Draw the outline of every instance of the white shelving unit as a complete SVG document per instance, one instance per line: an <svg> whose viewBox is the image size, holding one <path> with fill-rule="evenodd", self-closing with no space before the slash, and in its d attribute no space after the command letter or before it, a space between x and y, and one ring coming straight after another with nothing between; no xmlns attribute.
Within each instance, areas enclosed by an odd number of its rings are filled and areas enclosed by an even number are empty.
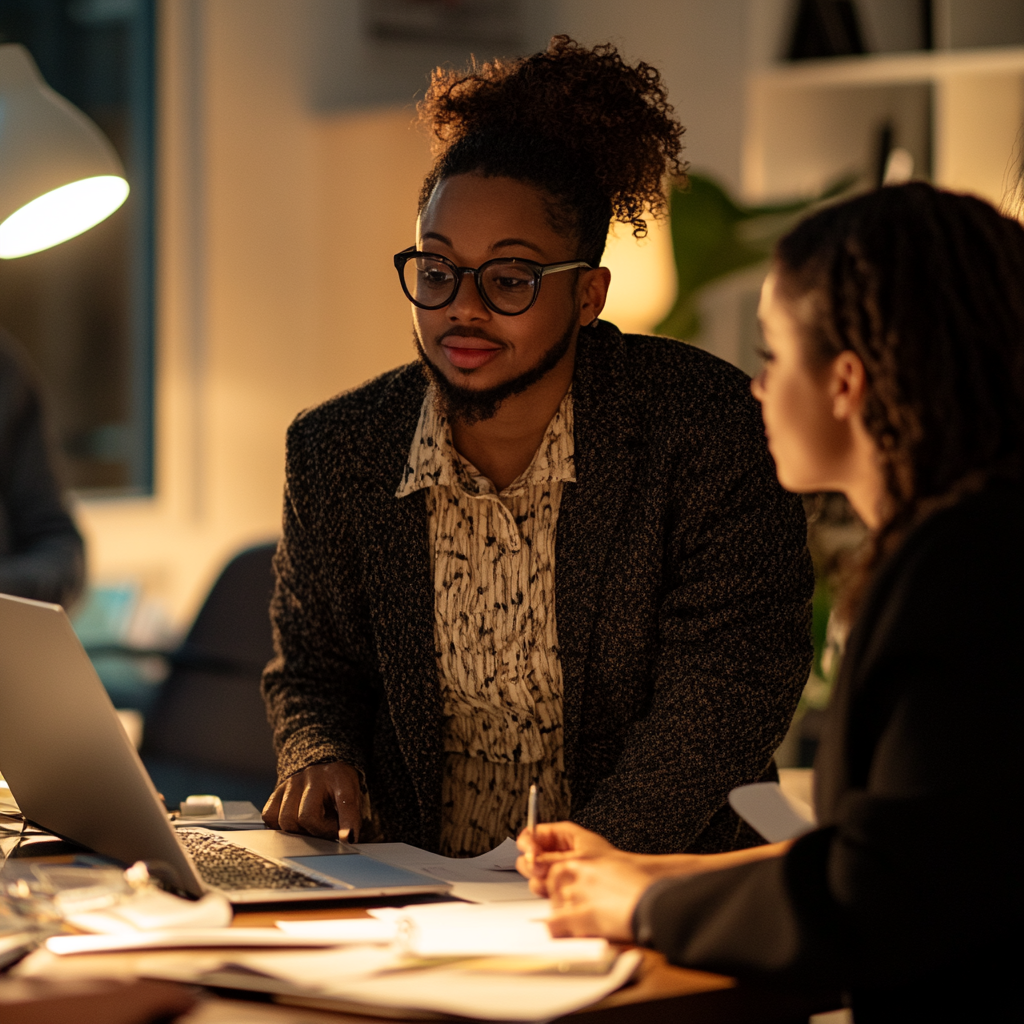
<svg viewBox="0 0 1024 1024"><path fill-rule="evenodd" d="M751 75L748 84L743 183L748 200L761 200L813 193L845 172L866 172L873 166L879 128L888 121L894 127L895 143L908 149L934 182L951 189L973 192L999 205L1014 182L1024 121L1024 45L972 50L869 55L775 66Z"/></svg>
<svg viewBox="0 0 1024 1024"><path fill-rule="evenodd" d="M1014 188L1024 145L1024 45L972 50L879 54L777 65L750 75L748 82L743 164L744 197L749 203L810 196L850 172L865 176L866 185L876 161L880 127L891 124L895 143L913 153L916 169L944 187L974 193L999 206ZM705 290L700 300L704 326L699 344L750 373L758 372L756 304L765 268L759 267L726 278Z"/></svg>

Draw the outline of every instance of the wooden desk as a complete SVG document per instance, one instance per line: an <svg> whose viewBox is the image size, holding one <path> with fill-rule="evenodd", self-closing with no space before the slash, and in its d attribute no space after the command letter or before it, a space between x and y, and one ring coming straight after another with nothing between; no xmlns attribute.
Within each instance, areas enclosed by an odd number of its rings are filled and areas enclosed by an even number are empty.
<svg viewBox="0 0 1024 1024"><path fill-rule="evenodd" d="M759 989L739 984L725 976L669 966L659 954L644 950L642 966L634 982L591 1007L578 1011L579 1024L790 1024L806 1024L811 1014L839 1008L838 993ZM382 1024L382 1017L371 1018L279 1004L245 1002L217 995L189 1017L189 1024L338 1024ZM233 921L233 927L268 927L278 920L320 920L367 916L366 904L350 906L339 904L311 909L238 910ZM83 978L93 974L134 975L140 968L135 958L147 954L106 954L76 956L63 961L57 974L64 978Z"/></svg>

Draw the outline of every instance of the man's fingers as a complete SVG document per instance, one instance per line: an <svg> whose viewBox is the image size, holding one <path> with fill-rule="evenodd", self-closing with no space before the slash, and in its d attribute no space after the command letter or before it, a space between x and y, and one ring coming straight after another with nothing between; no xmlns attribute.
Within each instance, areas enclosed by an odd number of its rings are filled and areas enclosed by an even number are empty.
<svg viewBox="0 0 1024 1024"><path fill-rule="evenodd" d="M271 828L277 828L278 824L279 812L283 797L285 785L281 784L276 787L267 801L262 812L262 817L265 824Z"/></svg>
<svg viewBox="0 0 1024 1024"><path fill-rule="evenodd" d="M334 811L337 822L337 838L343 842L358 843L358 832L361 818L358 797L353 801L349 792L335 790L333 795L334 803Z"/></svg>
<svg viewBox="0 0 1024 1024"><path fill-rule="evenodd" d="M300 822L300 802L305 788L293 777L286 782L278 815L279 827L282 831L296 833L303 831Z"/></svg>
<svg viewBox="0 0 1024 1024"><path fill-rule="evenodd" d="M333 811L333 803L327 799L322 784L315 776L311 779L307 779L298 796L296 814L297 830L317 837L332 838L337 835L337 826ZM329 802L331 811L327 811Z"/></svg>

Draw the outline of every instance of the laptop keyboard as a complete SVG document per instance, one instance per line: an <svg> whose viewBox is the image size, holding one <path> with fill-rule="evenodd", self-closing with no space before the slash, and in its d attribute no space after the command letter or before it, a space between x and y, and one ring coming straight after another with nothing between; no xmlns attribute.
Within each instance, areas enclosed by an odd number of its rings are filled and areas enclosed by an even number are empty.
<svg viewBox="0 0 1024 1024"><path fill-rule="evenodd" d="M281 866L255 853L208 832L184 828L175 829L179 840L193 858L198 872L206 884L222 890L251 890L256 889L279 890L332 888L294 870Z"/></svg>

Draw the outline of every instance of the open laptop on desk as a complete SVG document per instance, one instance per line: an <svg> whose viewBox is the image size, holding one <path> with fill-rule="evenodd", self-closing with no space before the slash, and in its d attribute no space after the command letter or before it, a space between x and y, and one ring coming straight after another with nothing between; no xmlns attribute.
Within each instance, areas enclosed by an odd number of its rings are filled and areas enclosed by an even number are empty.
<svg viewBox="0 0 1024 1024"><path fill-rule="evenodd" d="M127 864L145 860L152 874L177 891L196 897L210 890L221 892L234 904L326 900L446 892L451 886L432 877L375 861L337 843L267 830L221 833L200 829L175 830L87 655L60 606L0 595L0 769L26 819L46 830Z"/></svg>

